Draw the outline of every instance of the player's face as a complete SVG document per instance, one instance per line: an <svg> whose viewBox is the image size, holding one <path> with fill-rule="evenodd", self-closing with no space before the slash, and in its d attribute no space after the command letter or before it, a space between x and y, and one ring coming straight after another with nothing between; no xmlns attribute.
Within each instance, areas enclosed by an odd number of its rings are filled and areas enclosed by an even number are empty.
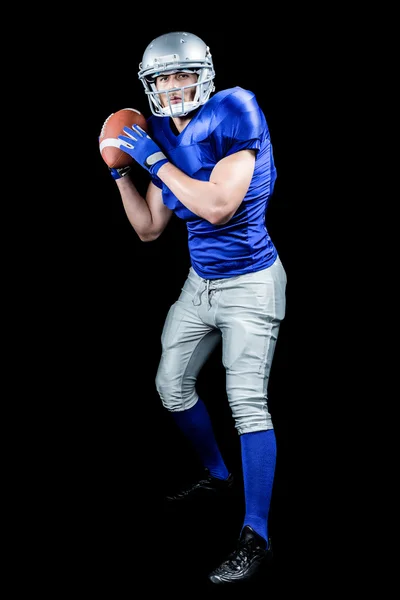
<svg viewBox="0 0 400 600"><path fill-rule="evenodd" d="M185 86L190 86L191 83L196 83L198 78L198 74L177 72L175 73L170 73L156 77L156 86L158 91L166 90L170 90L174 88L181 88ZM182 92L184 95L184 101L188 102L192 101L195 95L196 87L190 87L184 90L178 89L168 94L171 104L177 104L182 102ZM160 94L160 99L163 106L167 106L168 104L167 94Z"/></svg>

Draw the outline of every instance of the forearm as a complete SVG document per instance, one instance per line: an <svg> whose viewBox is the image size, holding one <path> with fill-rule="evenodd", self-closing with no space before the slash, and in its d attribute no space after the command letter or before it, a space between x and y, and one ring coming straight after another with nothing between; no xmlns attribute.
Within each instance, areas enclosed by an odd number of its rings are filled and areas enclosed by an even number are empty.
<svg viewBox="0 0 400 600"><path fill-rule="evenodd" d="M218 184L211 181L201 181L190 177L169 162L163 165L158 171L158 176L181 202L185 206L193 213L213 224L218 224L224 211L225 205L224 197Z"/></svg>
<svg viewBox="0 0 400 600"><path fill-rule="evenodd" d="M152 238L153 230L153 222L150 209L145 199L141 196L133 182L128 175L117 180L116 181L120 193L124 209L130 223L140 238L144 241Z"/></svg>

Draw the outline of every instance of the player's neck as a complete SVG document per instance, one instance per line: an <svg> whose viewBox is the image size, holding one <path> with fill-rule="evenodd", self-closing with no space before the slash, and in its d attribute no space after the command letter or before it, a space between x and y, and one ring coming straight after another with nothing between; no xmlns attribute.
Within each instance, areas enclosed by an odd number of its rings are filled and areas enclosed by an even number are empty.
<svg viewBox="0 0 400 600"><path fill-rule="evenodd" d="M180 117L170 118L170 122L172 130L176 135L178 135L183 131L190 121L191 121L192 117L191 116L189 117Z"/></svg>

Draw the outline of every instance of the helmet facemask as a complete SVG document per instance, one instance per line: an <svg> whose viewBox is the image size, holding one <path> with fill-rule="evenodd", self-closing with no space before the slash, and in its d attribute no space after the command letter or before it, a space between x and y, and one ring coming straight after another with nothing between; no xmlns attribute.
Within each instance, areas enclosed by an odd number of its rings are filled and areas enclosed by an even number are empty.
<svg viewBox="0 0 400 600"><path fill-rule="evenodd" d="M213 82L214 72L208 67L194 70L184 69L172 72L177 72L181 71L186 72L196 73L198 77L197 81L186 85L163 90L157 90L156 83L156 76L142 80L149 102L152 113L157 116L162 116L181 117L196 109L207 101L215 88ZM190 88L195 88L195 95L191 101L185 101L184 91ZM172 104L170 98L177 93L180 95L181 102ZM162 93L167 98L168 106L163 106L161 98Z"/></svg>

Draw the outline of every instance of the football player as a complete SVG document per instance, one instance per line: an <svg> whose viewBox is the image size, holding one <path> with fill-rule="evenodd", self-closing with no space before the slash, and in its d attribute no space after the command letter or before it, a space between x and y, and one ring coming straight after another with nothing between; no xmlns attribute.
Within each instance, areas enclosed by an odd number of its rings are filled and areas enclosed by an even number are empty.
<svg viewBox="0 0 400 600"><path fill-rule="evenodd" d="M215 72L210 49L202 39L188 32L172 32L157 37L145 49L138 71L152 113L148 120L148 134L138 126L126 127L120 137L121 148L149 173L151 178L144 198L135 187L130 168L110 170L118 187L127 217L141 241L152 241L160 236L174 213L186 223L191 266L179 297L169 310L162 333L162 351L155 382L161 402L193 445L204 467L204 477L168 497L171 503L188 502L191 498L206 495L225 497L232 493L233 478L219 448L206 406L196 391L196 380L204 363L221 339L223 364L226 371L226 394L240 441L245 509L236 547L226 559L209 574L209 580L216 585L232 584L252 578L273 557L268 522L276 462L276 439L268 403L268 381L281 322L285 317L286 295L286 272L266 226L266 212L277 177L268 123L253 93L238 86L215 92Z"/></svg>

